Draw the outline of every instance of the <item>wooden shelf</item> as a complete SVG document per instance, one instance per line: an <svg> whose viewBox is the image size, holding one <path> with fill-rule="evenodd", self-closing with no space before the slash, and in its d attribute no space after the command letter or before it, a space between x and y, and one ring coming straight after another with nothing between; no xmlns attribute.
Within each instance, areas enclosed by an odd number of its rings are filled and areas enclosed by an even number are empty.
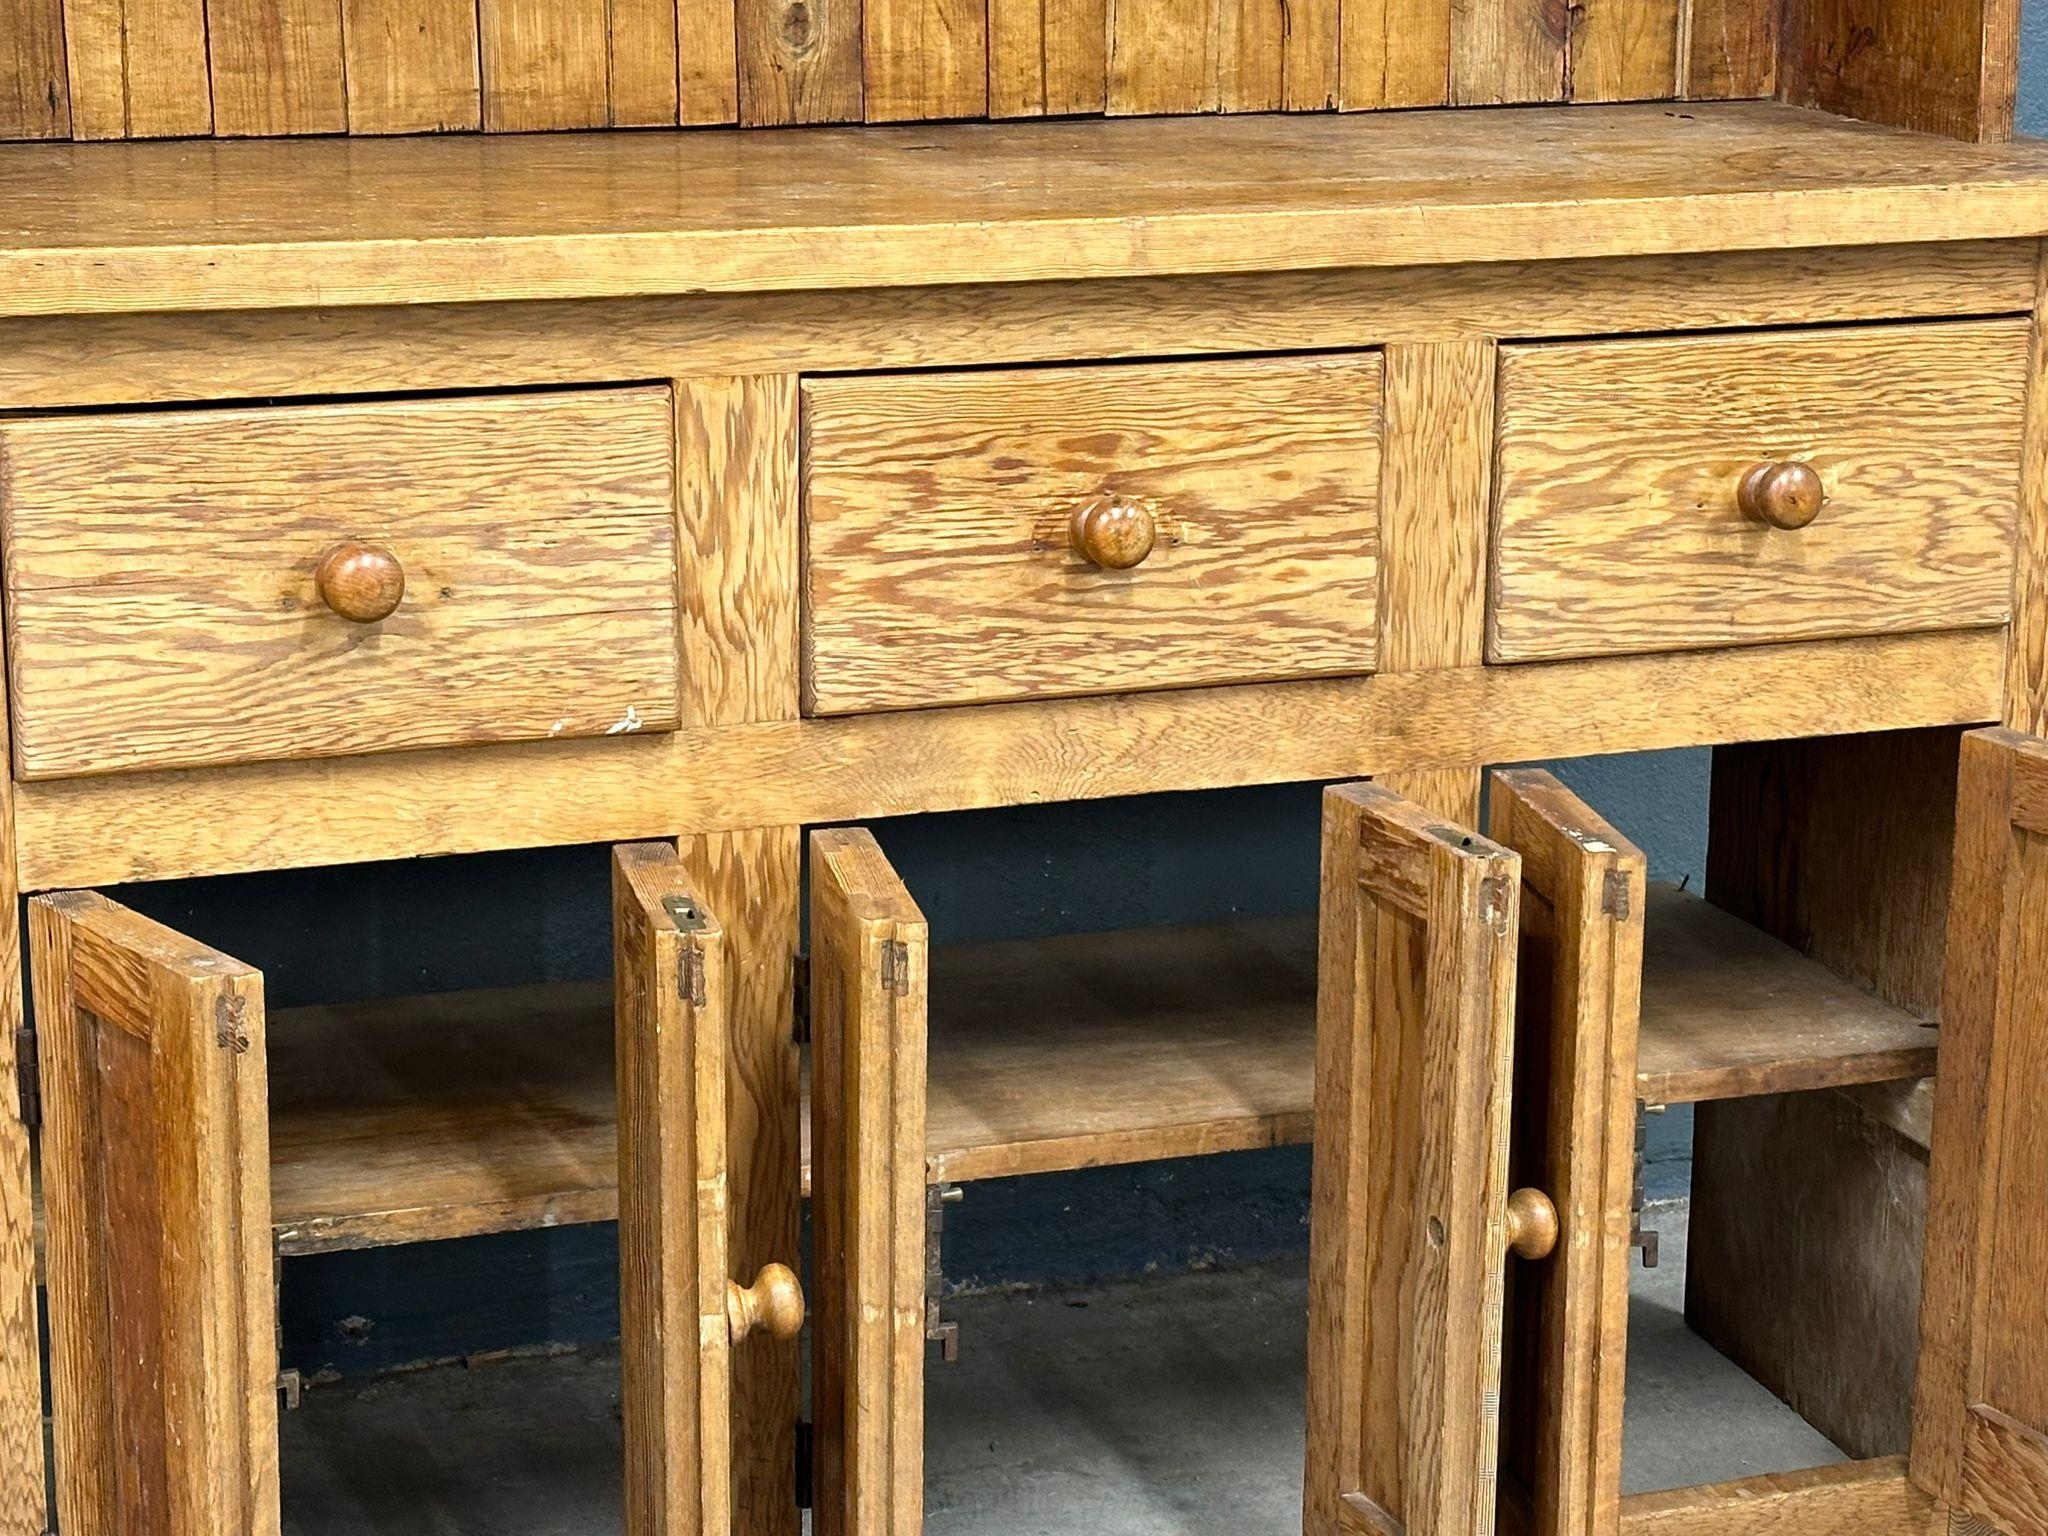
<svg viewBox="0 0 2048 1536"><path fill-rule="evenodd" d="M970 1180L1305 1142L1311 1133L1315 936L1311 918L1158 929L949 949L932 956L928 1177ZM609 988L600 982L280 1012L271 1024L273 1208L280 1247L289 1254L609 1219L617 1213ZM1648 909L1639 1096L1663 1103L1911 1079L1932 1072L1934 1031L1695 897L1653 888Z"/></svg>
<svg viewBox="0 0 2048 1536"><path fill-rule="evenodd" d="M658 133L12 146L0 163L0 314L240 309L815 289L1456 263L2038 236L2048 227L2048 145L1967 145L1763 101L1351 114Z"/></svg>

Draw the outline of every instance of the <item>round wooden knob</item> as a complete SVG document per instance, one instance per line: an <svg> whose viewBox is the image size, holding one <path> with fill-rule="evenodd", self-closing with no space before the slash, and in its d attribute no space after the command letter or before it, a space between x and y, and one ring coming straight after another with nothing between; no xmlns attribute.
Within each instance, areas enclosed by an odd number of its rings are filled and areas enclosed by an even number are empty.
<svg viewBox="0 0 2048 1536"><path fill-rule="evenodd" d="M805 1301L797 1275L785 1265L771 1262L759 1271L752 1285L742 1288L737 1282L727 1281L727 1317L731 1341L736 1344L759 1330L777 1340L790 1340L800 1333L805 1317Z"/></svg>
<svg viewBox="0 0 2048 1536"><path fill-rule="evenodd" d="M1509 1249L1524 1260L1541 1260L1554 1252L1561 1228L1553 1201L1541 1191L1525 1187L1514 1191L1509 1197L1506 1209L1506 1230Z"/></svg>
<svg viewBox="0 0 2048 1536"><path fill-rule="evenodd" d="M1094 565L1111 571L1135 568L1151 554L1158 537L1157 519L1151 508L1140 500L1106 494L1091 499L1076 510L1072 521L1071 540L1073 549Z"/></svg>
<svg viewBox="0 0 2048 1536"><path fill-rule="evenodd" d="M1815 519L1826 502L1826 491L1819 472L1808 463L1792 461L1757 464L1745 473L1738 490L1738 502L1743 512L1752 519L1779 529L1792 530L1802 529Z"/></svg>
<svg viewBox="0 0 2048 1536"><path fill-rule="evenodd" d="M401 564L389 550L348 540L333 547L322 558L315 572L316 589L324 604L337 615L354 623L369 624L385 619L398 608L405 592L405 576Z"/></svg>

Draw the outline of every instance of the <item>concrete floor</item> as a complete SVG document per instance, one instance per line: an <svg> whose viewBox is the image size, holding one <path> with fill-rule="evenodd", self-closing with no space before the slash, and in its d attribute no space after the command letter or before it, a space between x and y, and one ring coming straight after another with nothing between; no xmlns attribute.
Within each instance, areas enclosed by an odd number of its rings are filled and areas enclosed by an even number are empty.
<svg viewBox="0 0 2048 1536"><path fill-rule="evenodd" d="M1081 1289L961 1298L947 1309L961 1324L961 1360L928 1370L927 1531L933 1536L1064 1536L1079 1530L1115 1530L1122 1536L1192 1536L1226 1530L1245 1536L1298 1536L1302 1466L1305 1266L1297 1263ZM477 1367L436 1369L307 1391L304 1406L283 1423L285 1526L288 1536L591 1536L620 1529L617 1354L603 1351ZM1662 1219L1664 1264L1637 1276L1632 1309L1624 1483L1630 1491L1678 1486L1840 1460L1832 1445L1685 1329L1680 1313L1685 1246L1681 1210Z"/></svg>

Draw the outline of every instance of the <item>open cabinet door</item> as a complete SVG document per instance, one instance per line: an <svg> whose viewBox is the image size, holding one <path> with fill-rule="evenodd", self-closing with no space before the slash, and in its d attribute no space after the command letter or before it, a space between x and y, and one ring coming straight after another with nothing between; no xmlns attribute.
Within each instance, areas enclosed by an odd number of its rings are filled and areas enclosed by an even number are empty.
<svg viewBox="0 0 2048 1536"><path fill-rule="evenodd" d="M1508 1150L1514 974L1520 861L1513 853L1446 822L1376 785L1332 787L1324 799L1308 1366L1306 1528L1315 1536L1339 1530L1389 1536L1485 1536L1494 1529L1504 1268L1509 1235ZM1519 1201L1524 1220L1535 1220L1530 1200Z"/></svg>
<svg viewBox="0 0 2048 1536"><path fill-rule="evenodd" d="M1990 729L1963 737L1929 1176L1929 1213L1923 1277L1922 1345L1915 1401L1911 1468L1916 1481L1938 1498L2015 1536L2048 1536L2048 1174L2048 1118L2040 1104L2048 1073L2048 743L2016 732Z"/></svg>
<svg viewBox="0 0 2048 1536"><path fill-rule="evenodd" d="M813 1515L815 1536L917 1536L922 1530L926 1072L927 929L922 915L870 834L860 829L828 829L811 837L813 1257L817 1302L812 1369L817 1478Z"/></svg>
<svg viewBox="0 0 2048 1536"><path fill-rule="evenodd" d="M1488 831L1522 860L1510 1181L1541 1188L1554 1203L1560 1235L1546 1262L1510 1266L1503 1392L1501 1527L1546 1536L1613 1536L1619 1530L1623 1399L1634 1165L1635 1099L1646 871L1644 856L1549 773L1520 769L1492 776Z"/></svg>
<svg viewBox="0 0 2048 1536"><path fill-rule="evenodd" d="M770 1264L744 1289L729 1274L726 1103L730 985L723 930L692 891L673 844L617 846L613 858L615 1052L619 1134L619 1230L626 1536L725 1536L732 1528L732 1350L752 1335L792 1339L801 1328L804 1303L797 1276L783 1264Z"/></svg>
<svg viewBox="0 0 2048 1536"><path fill-rule="evenodd" d="M44 1072L43 1160L59 1527L69 1536L270 1536L279 1530L275 1318L271 1237L264 1007L259 973L89 891L36 897L30 904L33 992Z"/></svg>
<svg viewBox="0 0 2048 1536"><path fill-rule="evenodd" d="M46 1499L43 1391L38 1319L36 1222L26 1088L15 1101L0 1105L0 1536L40 1536L52 1526ZM11 1097L25 1080L19 1075L17 1051L33 1052L33 1041L16 1032L21 1020L20 950L11 943L0 960L0 989L0 1084ZM0 880L1 899L12 900L12 880Z"/></svg>

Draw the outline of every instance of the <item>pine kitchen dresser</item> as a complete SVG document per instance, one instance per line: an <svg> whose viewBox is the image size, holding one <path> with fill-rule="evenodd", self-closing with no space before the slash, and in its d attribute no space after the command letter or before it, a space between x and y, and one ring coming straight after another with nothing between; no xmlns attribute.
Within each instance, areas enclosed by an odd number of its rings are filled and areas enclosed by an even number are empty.
<svg viewBox="0 0 2048 1536"><path fill-rule="evenodd" d="M297 1253L619 1219L629 1533L796 1534L800 1358L809 1349L811 1523L822 1536L906 1536L920 1527L929 1229L957 1181L1314 1139L1306 1526L1394 1536L2048 1532L2048 741L2048 396L2042 390L2048 146L2011 142L2018 0L117 0L0 0L0 551L11 772L0 783L0 1064L24 1089L0 1133L0 1536L266 1536L279 1528L277 1265ZM938 951L867 820L910 813L1328 779L1318 929L1252 924ZM616 983L267 1013L233 933L177 934L121 905L124 882L575 843L615 843ZM1690 1323L1856 1458L1840 1466L1623 1499L1618 1473L1638 1111L1698 1103ZM1706 893L1646 888L1642 855L1552 777L1490 765L1688 745L1715 748ZM808 1188L815 1262L793 1274Z"/></svg>

